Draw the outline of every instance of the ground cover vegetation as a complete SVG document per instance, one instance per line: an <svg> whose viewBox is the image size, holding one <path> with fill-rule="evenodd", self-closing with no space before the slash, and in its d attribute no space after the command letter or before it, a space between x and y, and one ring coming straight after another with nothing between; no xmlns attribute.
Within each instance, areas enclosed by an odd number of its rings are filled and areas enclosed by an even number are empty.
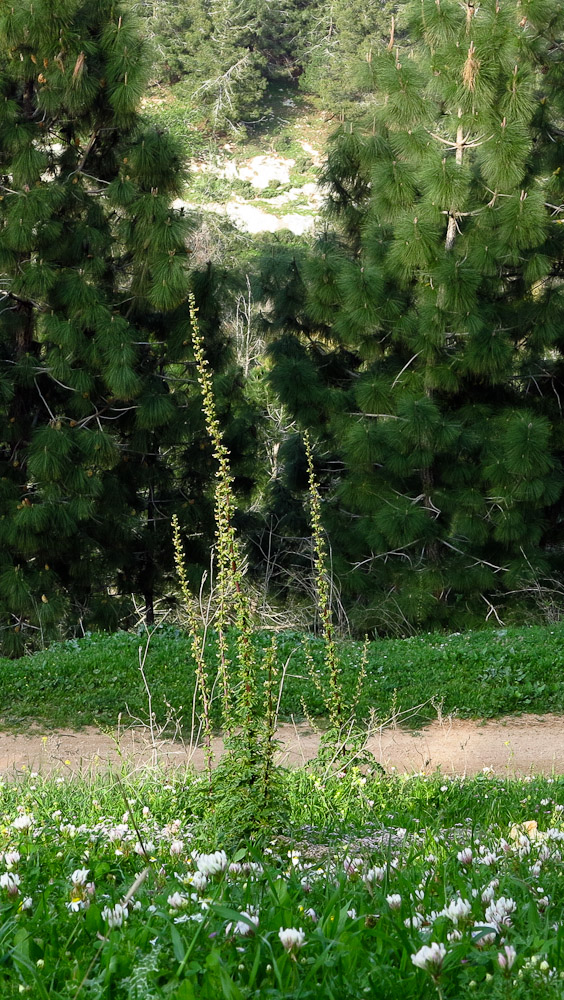
<svg viewBox="0 0 564 1000"><path fill-rule="evenodd" d="M470 780L442 777L385 778L355 770L327 781L314 772L288 775L288 821L284 838L271 831L253 847L199 825L198 782L179 772L44 779L34 773L0 787L0 912L2 918L0 980L3 996L147 998L151 997L304 998L320 995L354 1000L376 993L384 998L479 997L562 997L562 854L564 794L560 778L510 782L486 774ZM323 830L315 827L315 814L323 816ZM342 825L347 811L355 827Z"/></svg>
<svg viewBox="0 0 564 1000"><path fill-rule="evenodd" d="M420 707L409 724L420 724L437 717L437 705L443 713L474 718L489 718L514 713L564 712L564 684L561 674L564 638L561 625L502 629L451 635L437 633L400 640L383 639L367 645L365 675L356 709L356 722L366 723L374 711L376 721L384 722L394 714ZM147 635L129 632L99 633L58 643L25 657L25 671L20 660L1 659L0 717L6 727L22 730L34 721L48 728L99 725L114 732L121 715L122 725L147 718L147 697L139 671L138 649L146 647ZM165 725L171 704L182 719L183 734L190 735L195 679L190 640L182 630L174 626L160 628L152 634L144 670L152 692L152 707L157 725ZM278 720L304 719L304 704L310 717L323 722L326 708L310 674L324 670L324 641L296 631L278 634L274 661L280 694ZM349 704L354 698L364 644L350 640L337 645L344 696ZM257 654L259 683L264 683L273 634L256 630L251 640ZM212 683L217 662L218 635L210 629L205 654L207 676ZM216 692L210 703L213 729L220 728L221 700ZM235 635L229 630L227 638L230 659L235 656Z"/></svg>

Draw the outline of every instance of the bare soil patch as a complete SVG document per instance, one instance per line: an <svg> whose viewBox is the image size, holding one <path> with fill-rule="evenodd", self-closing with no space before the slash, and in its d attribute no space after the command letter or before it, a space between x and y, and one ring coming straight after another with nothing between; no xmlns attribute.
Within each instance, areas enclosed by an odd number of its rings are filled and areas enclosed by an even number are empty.
<svg viewBox="0 0 564 1000"><path fill-rule="evenodd" d="M418 732L389 728L373 733L368 742L368 748L385 770L403 773L430 773L440 768L444 774L472 775L491 767L497 775L564 774L564 716L548 715L525 715L485 721L449 719L434 722ZM0 774L26 770L43 772L103 770L124 760L132 767L141 767L154 761L154 754L146 729L133 728L113 735L89 727L80 731L32 732L28 735L0 732ZM315 756L320 738L306 724L283 724L277 733L281 744L279 759L285 765L298 766ZM202 767L204 758L201 748L182 742L163 741L158 743L158 759L162 765L192 765L198 769ZM222 740L215 740L215 749L218 756L222 753Z"/></svg>

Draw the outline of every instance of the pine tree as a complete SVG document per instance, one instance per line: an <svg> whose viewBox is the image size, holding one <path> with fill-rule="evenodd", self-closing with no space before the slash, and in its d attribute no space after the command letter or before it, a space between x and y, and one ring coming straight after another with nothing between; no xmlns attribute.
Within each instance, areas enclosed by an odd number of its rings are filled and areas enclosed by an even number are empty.
<svg viewBox="0 0 564 1000"><path fill-rule="evenodd" d="M526 590L554 570L554 527L560 518L562 426L559 409L564 285L562 97L564 15L560 6L537 0L484 0L479 4L449 0L419 0L410 7L409 47L376 49L365 63L363 113L340 129L331 146L325 178L333 227L324 234L311 258L299 268L304 291L291 334L274 344L272 381L293 415L317 434L319 471L324 471L327 493L326 523L343 587L361 607L362 626L403 629L487 618L500 594ZM277 275L278 298L283 298L282 277Z"/></svg>
<svg viewBox="0 0 564 1000"><path fill-rule="evenodd" d="M139 12L145 23L146 34L155 56L151 68L151 78L160 83L174 84L186 77L195 77L198 72L199 61L203 50L209 46L213 28L209 13L209 5L202 0L186 0L180 5L174 0L151 0L139 6Z"/></svg>
<svg viewBox="0 0 564 1000"><path fill-rule="evenodd" d="M34 634L43 639L56 633L61 622L115 626L121 611L119 593L143 595L149 620L166 572L173 569L169 521L175 510L194 539L188 557L207 563L206 543L213 532L211 500L205 499L213 473L211 454L200 448L204 424L198 403L189 340L187 293L194 281L199 299L208 297L213 276L191 277L189 270L189 220L168 207L184 186L184 174L177 150L165 134L145 129L136 115L147 72L147 54L136 19L124 4L110 0L27 0L15 6L2 0L0 7L0 348L0 617L4 650L17 653ZM217 362L225 347L215 315L206 330L210 352Z"/></svg>
<svg viewBox="0 0 564 1000"><path fill-rule="evenodd" d="M243 127L260 116L259 107L262 94L266 86L266 58L256 47L257 35L260 28L260 19L256 0L211 0L207 6L207 13L212 28L210 36L196 51L196 58L191 68L192 73L179 88L178 92L186 94L191 102L205 109L213 130L223 131Z"/></svg>

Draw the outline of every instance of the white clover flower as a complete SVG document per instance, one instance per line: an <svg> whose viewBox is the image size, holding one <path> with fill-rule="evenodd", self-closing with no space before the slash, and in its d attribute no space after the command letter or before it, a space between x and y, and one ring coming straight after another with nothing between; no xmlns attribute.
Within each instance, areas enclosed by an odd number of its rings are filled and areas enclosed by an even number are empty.
<svg viewBox="0 0 564 1000"><path fill-rule="evenodd" d="M483 903L487 903L491 902L494 898L495 894L495 889L490 884L484 888L481 895L481 899Z"/></svg>
<svg viewBox="0 0 564 1000"><path fill-rule="evenodd" d="M28 896L23 899L20 905L21 910L28 911L32 909L33 905L33 898Z"/></svg>
<svg viewBox="0 0 564 1000"><path fill-rule="evenodd" d="M102 919L107 921L110 929L116 928L120 928L127 916L127 908L118 903L116 903L113 908L105 907L102 911Z"/></svg>
<svg viewBox="0 0 564 1000"><path fill-rule="evenodd" d="M501 969L505 971L510 971L513 966L517 954L515 949L511 945L506 945L502 953L498 953L498 963Z"/></svg>
<svg viewBox="0 0 564 1000"><path fill-rule="evenodd" d="M171 842L170 848L170 852L171 856L179 856L183 851L184 847L184 843L182 840L176 839Z"/></svg>
<svg viewBox="0 0 564 1000"><path fill-rule="evenodd" d="M134 847L135 853L143 857L149 855L154 854L155 850L155 844L151 841L147 841L142 844L138 841L137 841Z"/></svg>
<svg viewBox="0 0 564 1000"><path fill-rule="evenodd" d="M188 877L189 882L197 892L202 892L206 887L208 883L208 879L206 875L200 871L196 871L192 875Z"/></svg>
<svg viewBox="0 0 564 1000"><path fill-rule="evenodd" d="M7 872L0 875L0 888L7 890L9 894L16 895L18 892L18 887L21 881L18 874L10 872Z"/></svg>
<svg viewBox="0 0 564 1000"><path fill-rule="evenodd" d="M363 858L352 858L347 856L344 860L343 865L345 872L349 878L357 876L361 873L363 866Z"/></svg>
<svg viewBox="0 0 564 1000"><path fill-rule="evenodd" d="M313 908L308 908L308 909L304 911L304 916L310 918L315 924L318 920L318 916L316 912Z"/></svg>
<svg viewBox="0 0 564 1000"><path fill-rule="evenodd" d="M86 885L89 873L89 869L81 868L83 869L78 869L73 872L70 879L73 885L80 886Z"/></svg>
<svg viewBox="0 0 564 1000"><path fill-rule="evenodd" d="M390 895L386 896L386 900L391 910L400 910L402 902L402 898L400 894L395 893Z"/></svg>
<svg viewBox="0 0 564 1000"><path fill-rule="evenodd" d="M409 917L404 920L404 924L407 928L411 929L416 930L420 929L425 923L425 919L423 915L419 913L415 913L410 917Z"/></svg>
<svg viewBox="0 0 564 1000"><path fill-rule="evenodd" d="M122 841L126 835L129 831L128 823L122 824L118 824L110 829L108 833L108 839L110 843L114 843L118 841Z"/></svg>
<svg viewBox="0 0 564 1000"><path fill-rule="evenodd" d="M471 865L473 860L473 853L471 848L467 847L461 851L457 853L457 859L463 864L467 866Z"/></svg>
<svg viewBox="0 0 564 1000"><path fill-rule="evenodd" d="M480 859L480 863L486 866L490 867L494 865L498 859L496 855L489 851L486 851Z"/></svg>
<svg viewBox="0 0 564 1000"><path fill-rule="evenodd" d="M528 837L523 835L519 839L519 845L518 855L521 860L530 855L531 851L531 843Z"/></svg>
<svg viewBox="0 0 564 1000"><path fill-rule="evenodd" d="M30 815L24 813L17 817L12 823L12 827L17 830L26 831L30 830L34 823L34 817Z"/></svg>
<svg viewBox="0 0 564 1000"><path fill-rule="evenodd" d="M176 910L183 909L188 903L188 898L184 895L176 891L173 894L168 896L167 901L168 905L171 909Z"/></svg>
<svg viewBox="0 0 564 1000"><path fill-rule="evenodd" d="M458 925L459 920L464 920L471 912L471 905L469 901L458 897L447 905L441 913L446 916L456 925Z"/></svg>
<svg viewBox="0 0 564 1000"><path fill-rule="evenodd" d="M284 948L288 953L292 953L304 946L305 942L305 934L301 928L280 928L279 933L279 938Z"/></svg>
<svg viewBox="0 0 564 1000"><path fill-rule="evenodd" d="M481 948L493 943L496 937L496 931L489 926L486 927L482 924L475 922L473 927L472 940L476 947Z"/></svg>
<svg viewBox="0 0 564 1000"><path fill-rule="evenodd" d="M435 975L439 973L446 955L446 949L444 944L433 942L428 946L424 946L417 952L411 955L411 960L414 965Z"/></svg>
<svg viewBox="0 0 564 1000"><path fill-rule="evenodd" d="M498 930L503 926L511 926L512 922L509 915L513 913L518 909L513 899L501 897L497 900L493 900L486 909L485 916L486 921Z"/></svg>
<svg viewBox="0 0 564 1000"><path fill-rule="evenodd" d="M4 860L3 861L8 871L19 863L21 856L19 851L14 850L6 852L3 856L0 856L0 860Z"/></svg>
<svg viewBox="0 0 564 1000"><path fill-rule="evenodd" d="M357 912L355 908L352 908L347 911L347 915L350 919L354 919L353 920L357 918Z"/></svg>
<svg viewBox="0 0 564 1000"><path fill-rule="evenodd" d="M225 932L227 936L232 935L244 936L245 937L254 935L255 931L259 924L259 917L257 913L253 912L242 912L240 917L246 917L247 921L242 919L234 923L231 922L227 924ZM251 923L246 922L251 920Z"/></svg>
<svg viewBox="0 0 564 1000"><path fill-rule="evenodd" d="M375 867L371 868L363 874L363 881L368 885L374 882L380 883L384 880L386 873L386 869L383 867Z"/></svg>
<svg viewBox="0 0 564 1000"><path fill-rule="evenodd" d="M221 850L210 854L198 854L195 859L197 868L201 873L209 877L222 872L226 870L228 863L227 857L225 851Z"/></svg>

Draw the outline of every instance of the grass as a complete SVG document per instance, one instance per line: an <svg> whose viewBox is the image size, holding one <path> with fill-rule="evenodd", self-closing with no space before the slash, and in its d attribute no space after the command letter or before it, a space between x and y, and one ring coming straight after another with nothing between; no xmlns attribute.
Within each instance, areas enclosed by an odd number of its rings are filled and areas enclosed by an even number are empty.
<svg viewBox="0 0 564 1000"><path fill-rule="evenodd" d="M245 159L262 154L265 150L298 160L305 167L310 161L301 144L301 139L321 149L332 128L331 124L326 125L311 98L291 84L270 83L263 96L263 113L259 121L232 135L215 135L201 118L201 109L196 105L192 105L183 93L175 88L158 90L144 101L142 111L146 120L157 127L165 128L178 139L188 157L197 157L213 151L219 154L227 140L236 159Z"/></svg>
<svg viewBox="0 0 564 1000"><path fill-rule="evenodd" d="M423 635L401 640L378 640L368 644L367 674L358 704L358 719L366 719L373 708L381 721L392 713L420 707L411 721L415 726L437 716L436 705L442 704L442 712L466 717L489 718L511 713L564 711L564 624L545 627L493 629L450 635ZM143 717L148 707L138 664L138 648L146 642L142 636L122 632L111 635L99 633L53 645L19 660L0 659L0 718L6 728L25 728L33 721L44 727L78 727L89 724L115 726L121 712ZM145 667L158 723L166 718L168 702L189 720L194 687L194 674L188 638L177 629L166 626L153 634ZM302 697L313 717L324 714L321 698L309 675L308 649L318 670L323 668L323 643L292 631L279 635L277 656L279 671L285 673L281 702L281 718L303 717ZM362 653L362 644L348 640L338 646L345 694L352 700ZM270 647L271 634L255 633L252 642L264 651ZM207 654L211 670L215 665L215 637L211 635Z"/></svg>
<svg viewBox="0 0 564 1000"><path fill-rule="evenodd" d="M324 145L329 134L334 128L334 123L326 123L322 114L316 106L311 96L306 94L294 85L285 85L273 82L266 89L263 100L266 111L264 120L248 129L248 138L238 147L244 149L253 148L258 152L263 152L265 147L269 147L278 154L300 160L304 158L303 141L321 149ZM255 155L251 151L245 155Z"/></svg>
<svg viewBox="0 0 564 1000"><path fill-rule="evenodd" d="M168 131L179 143L182 151L187 159L195 158L206 155L213 144L213 140L201 127L200 115L197 107L192 106L186 101L178 98L170 90L163 90L144 100L142 107L142 116L148 125Z"/></svg>
<svg viewBox="0 0 564 1000"><path fill-rule="evenodd" d="M377 996L387 1000L425 1000L432 997L560 1000L563 995L562 866L564 779L543 778L509 782L485 775L472 779L383 777L353 770L326 778L314 770L301 770L286 777L290 813L285 837L271 833L253 848L219 832L214 840L198 828L198 780L180 771L48 779L32 775L0 787L0 995L7 1000L26 994L33 998L62 998L212 1000L307 1000L322 995L338 1000ZM424 969L424 948L432 945L443 960ZM314 815L323 815L323 830L310 826Z"/></svg>

